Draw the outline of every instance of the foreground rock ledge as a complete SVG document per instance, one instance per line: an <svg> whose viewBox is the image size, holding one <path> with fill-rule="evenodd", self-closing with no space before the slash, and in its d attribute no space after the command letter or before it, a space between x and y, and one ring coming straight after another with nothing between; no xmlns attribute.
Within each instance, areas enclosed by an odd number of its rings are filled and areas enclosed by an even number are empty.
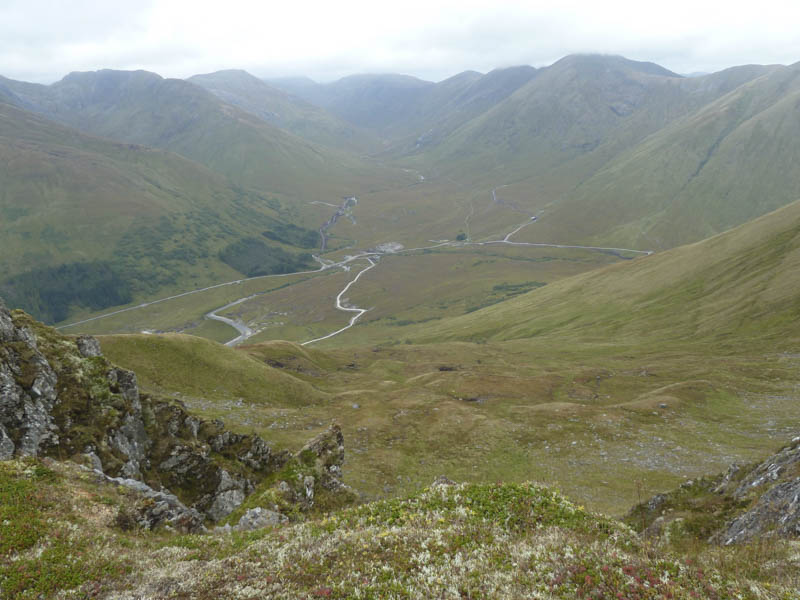
<svg viewBox="0 0 800 600"><path fill-rule="evenodd" d="M156 518L142 517L150 525L163 522L186 523L181 529L199 530L203 523L194 513L217 522L229 516L267 477L282 473L290 463L303 464L302 480L282 477L280 501L269 509L285 510L295 502L298 511L312 508L317 487L333 492L353 493L340 480L344 451L342 432L336 424L307 444L296 456L286 451L276 451L260 436L239 434L226 429L220 420L206 421L189 414L181 402L153 397L140 391L135 373L111 365L102 355L98 341L90 336L67 337L37 322L21 311L10 311L0 303L0 460L29 456L68 458L86 464L108 478L135 488L138 481L143 487L139 490L160 506Z"/></svg>

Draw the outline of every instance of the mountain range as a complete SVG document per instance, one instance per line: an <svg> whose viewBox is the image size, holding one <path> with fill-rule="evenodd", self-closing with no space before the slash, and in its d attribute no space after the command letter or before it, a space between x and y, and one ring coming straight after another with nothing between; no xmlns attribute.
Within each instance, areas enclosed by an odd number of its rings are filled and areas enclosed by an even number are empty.
<svg viewBox="0 0 800 600"><path fill-rule="evenodd" d="M513 223L514 212L540 216L537 226L520 232L517 241L662 250L719 233L795 200L798 193L797 98L799 66L741 66L709 75L685 78L657 65L613 56L571 55L545 68L511 67L484 74L468 71L437 83L399 75L357 75L322 85L306 79L263 81L243 71L224 71L177 80L142 71L74 73L49 86L0 79L0 95L5 113L2 150L16 154L19 144L47 144L37 150L40 161L52 153L51 144L83 146L92 143L100 165L127 145L131 154L145 153L160 176L149 175L166 212L178 213L188 185L159 179L184 177L178 171L192 168L225 190L206 191L218 213L231 211L232 194L250 198L267 219L227 224L227 244L238 243L237 252L265 256L276 240L257 237L274 219L305 232L319 228L329 218L319 209L350 196L369 199L345 228L341 219L331 232L340 236L339 246L395 241L416 244L435 236L452 237L467 223L470 236L480 240ZM6 295L22 300L19 276L36 278L36 269L109 260L110 246L103 234L129 240L122 198L141 195L142 178L132 161L116 160L116 172L92 171L92 195L71 196L90 173L72 165L54 182L37 182L17 168L4 171L5 223L15 222L18 214L60 196L76 214L88 210L105 231L90 241L57 223L55 211L37 211L46 235L14 226L14 248L0 266ZM213 243L200 274L196 263L148 258L136 276L149 282L90 305L75 296L57 311L58 321L74 310L92 310L184 287L187 282L209 283L234 273L255 274L251 260L235 260L234 272L226 271L218 259L226 244ZM195 248L199 234L209 240L209 230L182 240L184 225L175 225L174 246ZM24 305L48 319L56 315L42 311L50 300L36 300ZM429 200L417 208L419 183L424 180ZM141 221L134 231L155 230ZM421 229L415 213L425 214ZM170 272L149 278L162 267Z"/></svg>
<svg viewBox="0 0 800 600"><path fill-rule="evenodd" d="M237 69L172 80L140 70L74 73L49 86L0 78L0 458L0 595L12 597L315 597L792 598L797 597L800 469L797 392L800 387L800 65L745 66L686 78L655 64L615 56L573 55L544 68L518 66L431 82L400 74L352 76L323 85L304 78L265 81Z"/></svg>

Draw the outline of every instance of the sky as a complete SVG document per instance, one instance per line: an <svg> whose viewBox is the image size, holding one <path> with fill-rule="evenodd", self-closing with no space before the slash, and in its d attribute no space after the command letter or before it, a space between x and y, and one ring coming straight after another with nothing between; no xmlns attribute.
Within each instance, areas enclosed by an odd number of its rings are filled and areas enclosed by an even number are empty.
<svg viewBox="0 0 800 600"><path fill-rule="evenodd" d="M679 0L660 2L617 0L502 1L402 0L390 3L380 0L260 0L0 0L0 76L42 83L54 82L70 72L105 68L150 70L167 77L184 77L229 68L242 68L262 78L305 75L326 82L353 73L403 73L437 81L465 70L486 72L494 68L525 64L542 67L572 53L620 54L632 59L652 61L679 73L710 72L741 64L792 64L800 60L800 0L725 1Z"/></svg>

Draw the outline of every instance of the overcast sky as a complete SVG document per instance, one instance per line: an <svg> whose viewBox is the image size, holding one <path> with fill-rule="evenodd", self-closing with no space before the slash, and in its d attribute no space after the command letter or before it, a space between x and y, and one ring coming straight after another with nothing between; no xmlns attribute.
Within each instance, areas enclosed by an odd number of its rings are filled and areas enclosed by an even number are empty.
<svg viewBox="0 0 800 600"><path fill-rule="evenodd" d="M676 72L713 71L744 63L791 64L800 61L800 0L725 1L673 0L668 2L576 0L480 1L400 0L390 3L380 0L223 0L0 0L0 74L12 78L49 84L71 71L105 68L150 70L169 77L183 77L228 68L243 68L260 77L307 75L322 82L353 73L401 72L436 81L467 69L485 72L493 68L521 64L545 66L570 53L600 52L656 62Z"/></svg>

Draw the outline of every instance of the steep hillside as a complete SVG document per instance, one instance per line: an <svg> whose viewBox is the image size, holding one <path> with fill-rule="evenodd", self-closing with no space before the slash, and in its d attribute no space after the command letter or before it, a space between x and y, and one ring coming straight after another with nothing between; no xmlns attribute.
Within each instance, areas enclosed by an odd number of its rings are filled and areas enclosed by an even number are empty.
<svg viewBox="0 0 800 600"><path fill-rule="evenodd" d="M135 371L143 388L155 392L169 392L191 397L200 397L220 403L245 396L260 399L262 406L299 407L324 402L328 396L306 382L271 366L266 362L245 356L231 348L194 336L172 334L168 335L143 335L103 336L99 338L106 356L111 360Z"/></svg>
<svg viewBox="0 0 800 600"><path fill-rule="evenodd" d="M701 239L747 221L796 199L800 185L800 114L797 109L800 98L800 68L776 67L761 69L761 74L698 110L672 123L610 162L549 211L546 227L570 238L654 248L663 248ZM578 221L573 216L579 210L584 218Z"/></svg>
<svg viewBox="0 0 800 600"><path fill-rule="evenodd" d="M102 71L73 73L51 86L33 85L5 80L5 84L16 96L22 105L48 118L89 133L121 141L166 149L187 157L231 178L235 183L271 193L282 193L290 196L335 197L352 193L356 182L380 180L382 170L367 166L346 153L316 146L221 100L200 86L178 79L165 79L148 71Z"/></svg>
<svg viewBox="0 0 800 600"><path fill-rule="evenodd" d="M200 286L212 281L240 277L236 250L244 239L256 239L261 258L278 270L306 264L309 259L304 250L271 242L261 233L283 227L284 206L276 199L235 186L200 165L170 153L88 136L7 104L0 104L0 230L4 242L0 268L0 288L4 297L47 321L63 321L76 306L96 310L130 301L160 290Z"/></svg>
<svg viewBox="0 0 800 600"><path fill-rule="evenodd" d="M442 169L462 174L482 163L484 168L504 166L504 177L516 179L543 178L543 182L556 183L559 190L569 190L609 159L675 119L690 112L719 95L722 85L683 78L651 63L641 63L614 56L576 55L566 57L537 73L534 78L501 103L467 123L425 156Z"/></svg>
<svg viewBox="0 0 800 600"><path fill-rule="evenodd" d="M428 182L437 178L490 193L502 188L502 202L508 207L544 216L536 228L523 232L518 241L583 244L648 249L664 249L699 240L745 222L795 199L800 171L797 167L797 67L747 65L697 77L683 77L655 64L633 61L618 56L572 55L542 69L515 67L482 75L469 71L435 84L388 76L360 76L322 85L295 81L285 84L303 90L310 101L333 107L341 100L345 118L375 130L388 140L383 157L394 159L425 174ZM473 223L495 218L489 206L471 214Z"/></svg>
<svg viewBox="0 0 800 600"><path fill-rule="evenodd" d="M321 104L318 96L322 93L321 88L322 84L320 84L308 77L301 76L295 77L285 77L266 79L264 80L271 86L284 91L292 95L305 100L317 106Z"/></svg>
<svg viewBox="0 0 800 600"><path fill-rule="evenodd" d="M413 338L430 340L483 338L508 339L545 337L553 339L647 343L680 341L713 342L718 351L727 351L743 343L749 346L772 344L777 348L791 348L800 336L800 303L796 294L800 261L800 200L751 222L706 240L567 279L468 315L428 326Z"/></svg>
<svg viewBox="0 0 800 600"><path fill-rule="evenodd" d="M327 112L297 97L288 94L241 70L227 70L213 73L193 76L186 80L208 90L225 102L238 107L257 116L267 122L282 128L300 137L331 147L341 147L361 152L365 152L377 148L377 139L369 133L339 119Z"/></svg>
<svg viewBox="0 0 800 600"><path fill-rule="evenodd" d="M419 100L414 114L404 121L396 124L390 132L397 140L394 144L393 153L398 154L418 152L439 143L449 134L465 123L481 115L510 96L517 90L536 76L538 70L528 66L519 66L494 70L484 75L468 71L437 83Z"/></svg>
<svg viewBox="0 0 800 600"><path fill-rule="evenodd" d="M569 56L536 72L535 76L503 100L464 121L454 122L440 116L443 126L405 146L407 164L425 172L491 190L501 188L505 203L544 216L537 227L518 237L518 241L573 243L658 250L698 240L749 220L794 199L790 190L797 188L794 73L795 68L744 66L701 77L683 78L656 65L607 56ZM767 148L766 140L778 140Z"/></svg>

